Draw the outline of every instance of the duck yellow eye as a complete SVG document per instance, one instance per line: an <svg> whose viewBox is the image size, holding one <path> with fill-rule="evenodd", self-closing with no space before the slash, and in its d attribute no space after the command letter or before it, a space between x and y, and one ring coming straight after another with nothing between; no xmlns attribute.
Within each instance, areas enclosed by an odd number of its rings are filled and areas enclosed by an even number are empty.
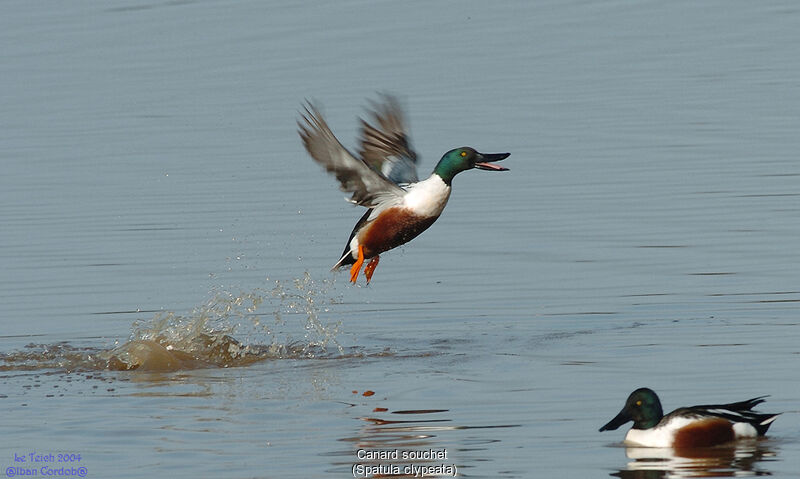
<svg viewBox="0 0 800 479"><path fill-rule="evenodd" d="M638 400L637 402L636 400L636 404L637 406L641 406L642 405L642 401L641 400Z"/></svg>
<svg viewBox="0 0 800 479"><path fill-rule="evenodd" d="M461 157L465 157L467 156L467 152L463 151L460 154Z"/></svg>

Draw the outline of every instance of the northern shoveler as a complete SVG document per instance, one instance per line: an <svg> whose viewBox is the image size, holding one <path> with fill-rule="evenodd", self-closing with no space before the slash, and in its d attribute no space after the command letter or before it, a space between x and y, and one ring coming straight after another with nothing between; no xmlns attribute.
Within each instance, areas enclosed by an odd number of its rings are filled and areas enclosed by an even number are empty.
<svg viewBox="0 0 800 479"><path fill-rule="evenodd" d="M691 448L712 446L726 443L737 439L763 436L779 414L762 414L751 411L753 407L765 401L764 396L734 403L718 405L702 405L679 408L664 416L659 398L653 390L646 388L641 388L631 393L619 414L598 430L600 431L613 430L630 421L634 423L632 429L628 431L624 442L633 445L651 447Z"/></svg>
<svg viewBox="0 0 800 479"><path fill-rule="evenodd" d="M492 163L507 158L509 153L482 154L470 147L456 148L445 153L429 178L418 182L416 168L417 157L410 144L402 110L394 97L384 94L382 103L373 103L372 114L376 127L361 119L362 133L360 159L349 153L335 137L317 108L309 102L298 124L300 136L309 154L340 182L342 190L352 194L350 202L369 208L355 226L348 240L341 257L333 269L353 264L350 270L350 281L355 283L364 261L371 260L363 270L368 284L379 261L379 254L408 242L432 225L441 214L450 196L452 180L457 173L474 168L491 171L504 171L508 169Z"/></svg>

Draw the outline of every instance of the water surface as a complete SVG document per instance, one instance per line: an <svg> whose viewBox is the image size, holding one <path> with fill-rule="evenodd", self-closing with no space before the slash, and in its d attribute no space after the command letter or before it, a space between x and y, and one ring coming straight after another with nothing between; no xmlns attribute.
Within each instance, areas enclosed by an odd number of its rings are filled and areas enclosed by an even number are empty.
<svg viewBox="0 0 800 479"><path fill-rule="evenodd" d="M800 468L797 422L800 195L798 10L791 2L509 2L499 6L453 2L132 2L47 5L8 2L0 21L1 131L0 262L0 406L4 419L0 465L17 468L16 456L80 453L81 459L57 467L85 467L86 477L352 477L355 464L375 466L389 461L359 458L359 450L447 452L447 459L411 459L403 465L454 466L463 477L577 477L694 475L794 477ZM306 156L294 124L303 99L318 99L334 131L348 147L355 147L358 114L377 91L392 91L403 97L424 173L452 146L471 145L482 151L511 151L507 173L468 172L458 176L445 216L411 244L385 255L368 288L328 272L361 212L342 201L335 182ZM771 395L761 410L782 413L765 441L688 457L622 448L623 431L597 433L640 385L657 390L666 408Z"/></svg>

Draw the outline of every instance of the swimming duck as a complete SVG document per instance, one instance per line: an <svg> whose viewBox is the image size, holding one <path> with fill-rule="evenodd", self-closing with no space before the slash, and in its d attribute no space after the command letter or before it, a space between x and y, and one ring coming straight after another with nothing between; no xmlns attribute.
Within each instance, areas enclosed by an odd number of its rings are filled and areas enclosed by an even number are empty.
<svg viewBox="0 0 800 479"><path fill-rule="evenodd" d="M634 423L624 439L627 444L646 447L677 448L691 448L713 446L744 438L752 438L765 435L769 427L779 414L764 414L753 412L751 408L765 401L765 396L734 403L718 405L700 405L676 409L665 416L659 399L655 392L648 388L640 388L631 393L619 414L598 430L600 431L613 430L630 421Z"/></svg>
<svg viewBox="0 0 800 479"><path fill-rule="evenodd" d="M352 230L341 257L332 269L350 265L350 282L355 283L365 259L370 261L363 270L368 284L378 264L380 254L410 241L432 225L441 214L450 196L452 180L458 173L475 168L490 171L504 171L509 170L493 163L507 158L511 153L482 154L469 146L453 149L444 154L428 178L418 182L416 167L417 157L410 144L402 110L396 98L384 94L382 103L373 103L372 117L377 127L361 119L362 133L360 158L353 156L335 137L318 109L309 102L298 124L300 136L306 149L312 158L338 179L342 190L352 194L350 202L369 208Z"/></svg>

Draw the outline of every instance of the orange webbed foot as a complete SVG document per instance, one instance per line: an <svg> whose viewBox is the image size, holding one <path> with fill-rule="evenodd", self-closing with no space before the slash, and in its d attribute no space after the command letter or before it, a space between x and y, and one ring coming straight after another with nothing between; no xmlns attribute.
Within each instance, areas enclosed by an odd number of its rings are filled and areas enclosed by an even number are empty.
<svg viewBox="0 0 800 479"><path fill-rule="evenodd" d="M350 279L351 283L355 284L359 273L364 261L363 246L359 245L358 250L358 257L356 261L352 266L350 272Z"/></svg>
<svg viewBox="0 0 800 479"><path fill-rule="evenodd" d="M377 255L371 259L364 269L364 274L366 278L368 285L370 281L375 269L379 262L379 255Z"/></svg>

